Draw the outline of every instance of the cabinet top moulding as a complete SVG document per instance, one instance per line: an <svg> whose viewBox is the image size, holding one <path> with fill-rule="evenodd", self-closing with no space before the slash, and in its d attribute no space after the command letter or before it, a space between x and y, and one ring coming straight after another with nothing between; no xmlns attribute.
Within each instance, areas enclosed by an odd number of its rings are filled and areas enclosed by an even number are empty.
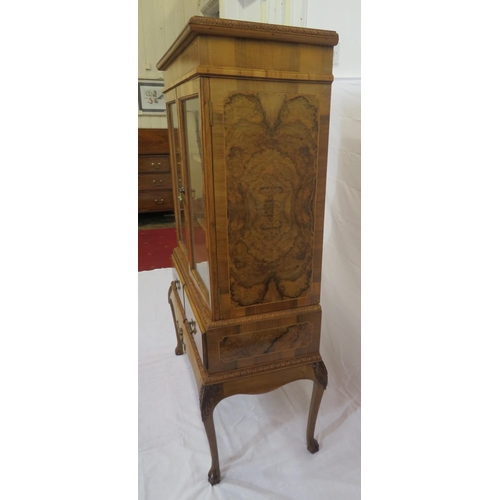
<svg viewBox="0 0 500 500"><path fill-rule="evenodd" d="M238 77L271 78L285 80L332 81L331 68L331 58L333 54L333 46L338 44L339 36L335 31L323 30L236 20L193 16L169 49L157 64L157 70L166 71L179 58L183 60L176 63L169 81L165 80L165 91L197 75ZM327 50L331 71L326 70L329 64L325 64L325 71L312 75L307 65L298 67L296 62L291 62L288 66L276 70L272 64L267 65L264 59L259 67L246 66L242 60L237 60L220 53L221 46L210 45L210 39L214 40L220 37L251 40L258 44L251 50L263 50L266 45L261 42L270 43L277 42L291 45L298 44L305 46L322 46ZM192 44L198 38L203 38L204 44Z"/></svg>

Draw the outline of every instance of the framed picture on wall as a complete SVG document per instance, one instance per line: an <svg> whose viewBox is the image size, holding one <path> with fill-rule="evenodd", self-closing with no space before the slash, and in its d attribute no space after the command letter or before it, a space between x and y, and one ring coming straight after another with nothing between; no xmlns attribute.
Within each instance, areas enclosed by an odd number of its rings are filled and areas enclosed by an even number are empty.
<svg viewBox="0 0 500 500"><path fill-rule="evenodd" d="M165 100L162 91L164 84L162 80L138 80L138 92L139 114L165 114L166 112Z"/></svg>

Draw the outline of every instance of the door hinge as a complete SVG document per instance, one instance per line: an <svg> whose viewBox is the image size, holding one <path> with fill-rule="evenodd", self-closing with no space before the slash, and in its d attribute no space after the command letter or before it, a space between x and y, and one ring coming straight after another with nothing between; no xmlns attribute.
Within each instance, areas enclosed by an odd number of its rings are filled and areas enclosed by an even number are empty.
<svg viewBox="0 0 500 500"><path fill-rule="evenodd" d="M213 112L212 101L209 101L209 116L210 126L214 125L213 124Z"/></svg>

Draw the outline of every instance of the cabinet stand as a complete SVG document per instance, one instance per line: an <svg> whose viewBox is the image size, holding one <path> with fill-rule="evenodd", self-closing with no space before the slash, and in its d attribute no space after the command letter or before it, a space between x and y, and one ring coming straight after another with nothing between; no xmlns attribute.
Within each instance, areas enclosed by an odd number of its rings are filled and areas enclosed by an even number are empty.
<svg viewBox="0 0 500 500"><path fill-rule="evenodd" d="M306 430L306 443L308 451L313 454L319 450L318 441L313 437L318 413L323 394L328 382L328 375L326 367L321 359L311 362L269 371L247 375L243 372L240 376L234 371L235 377L229 380L216 383L204 383L204 379L210 378L200 368L201 361L197 355L196 346L190 334L185 335L184 331L189 331L186 318L178 319L172 300L179 300L174 281L170 287L168 295L174 321L177 340L175 355L181 355L187 353L192 365L198 385L201 417L206 432L211 454L212 462L208 475L208 481L213 485L220 483L220 471L217 442L213 416L214 409L221 400L236 395L254 395L272 391L294 381L308 379L314 381ZM193 364L193 358L198 362ZM188 339L186 344L185 337Z"/></svg>

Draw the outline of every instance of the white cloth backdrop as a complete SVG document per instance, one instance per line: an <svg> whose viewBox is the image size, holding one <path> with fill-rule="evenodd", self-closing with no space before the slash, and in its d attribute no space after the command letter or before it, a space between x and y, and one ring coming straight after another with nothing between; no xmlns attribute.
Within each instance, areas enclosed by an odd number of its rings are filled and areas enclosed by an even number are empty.
<svg viewBox="0 0 500 500"><path fill-rule="evenodd" d="M175 356L176 337L166 293L173 276L170 268L139 273L139 500L258 499L318 499L355 500L360 498L360 159L360 79L335 81L333 85L325 225L321 305L323 310L321 353L329 373L329 383L320 408L315 434L320 446L319 452L312 456L306 449L305 432L312 386L312 381L297 381L268 394L249 396L234 396L222 401L214 411L221 469L221 483L213 487L206 481L211 462L207 438L201 421L196 384L187 356Z"/></svg>

